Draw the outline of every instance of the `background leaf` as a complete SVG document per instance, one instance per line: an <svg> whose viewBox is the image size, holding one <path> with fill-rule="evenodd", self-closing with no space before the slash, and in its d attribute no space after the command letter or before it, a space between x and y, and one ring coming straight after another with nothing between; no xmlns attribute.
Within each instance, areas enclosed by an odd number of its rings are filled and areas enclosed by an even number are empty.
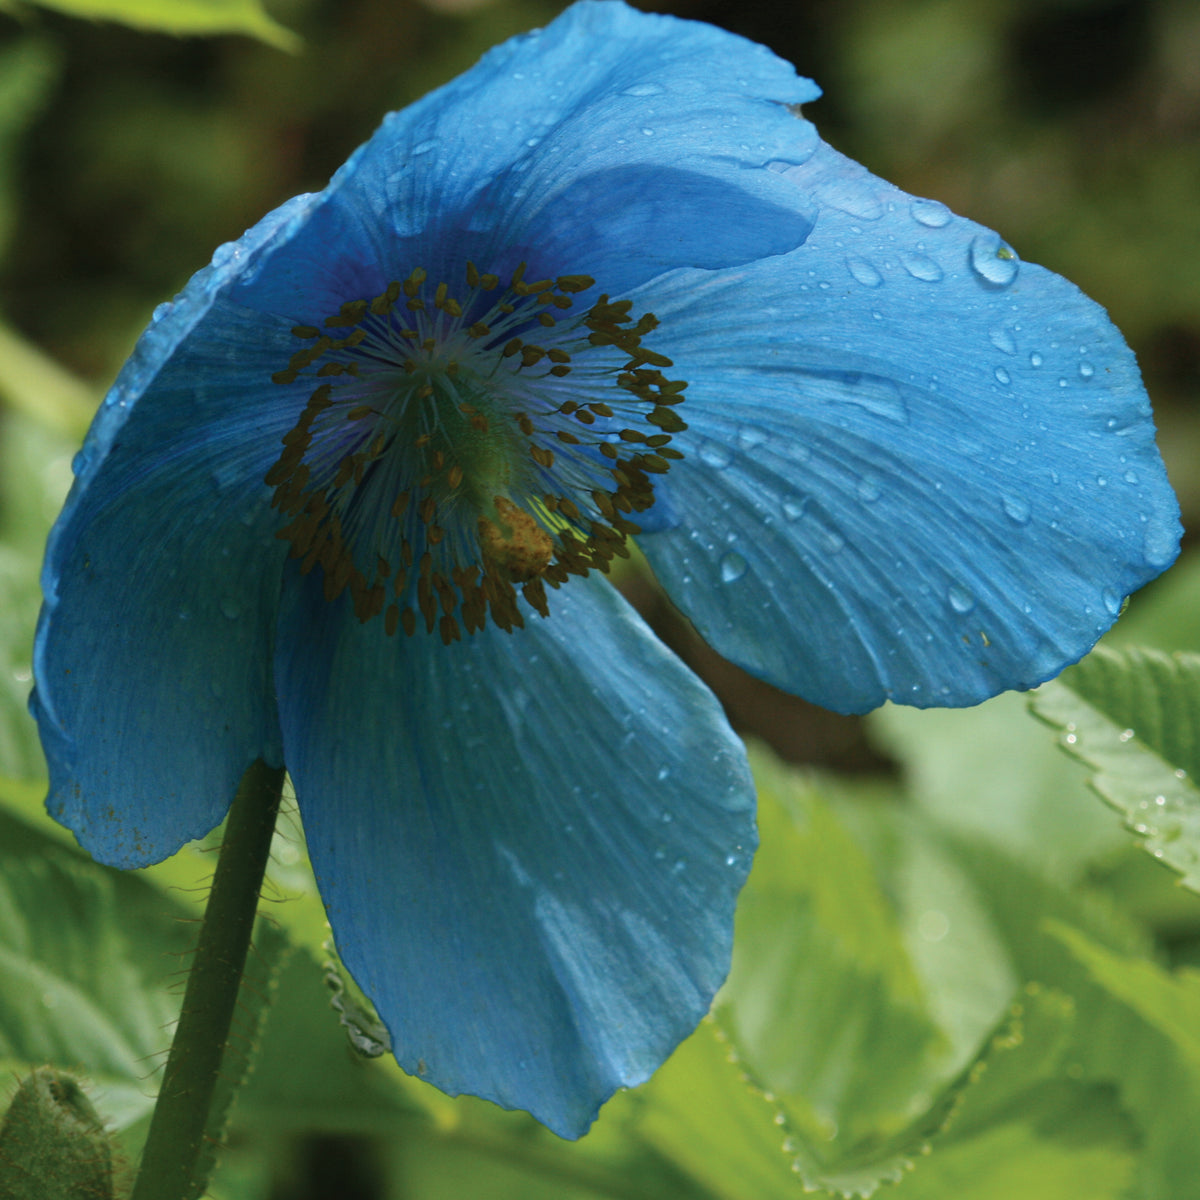
<svg viewBox="0 0 1200 1200"><path fill-rule="evenodd" d="M88 19L118 21L143 30L153 30L176 34L203 34L240 33L253 36L282 49L297 50L300 42L295 34L281 26L268 16L257 0L30 0L41 6Z"/></svg>
<svg viewBox="0 0 1200 1200"><path fill-rule="evenodd" d="M1194 781L1200 772L1200 656L1188 654L1168 656L1155 650L1097 648L1091 655L1037 692L1031 701L1034 713L1063 732L1059 745L1094 771L1091 782L1096 791L1125 818L1126 824L1155 858L1179 872L1186 887L1200 891L1200 791Z"/></svg>

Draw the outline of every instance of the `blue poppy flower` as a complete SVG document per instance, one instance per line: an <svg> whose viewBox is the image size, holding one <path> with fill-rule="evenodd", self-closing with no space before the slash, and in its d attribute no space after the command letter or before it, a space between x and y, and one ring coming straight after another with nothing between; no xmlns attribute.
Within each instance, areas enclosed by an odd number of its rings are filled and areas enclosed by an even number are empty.
<svg viewBox="0 0 1200 1200"><path fill-rule="evenodd" d="M288 765L341 957L390 1025L400 1064L443 1088L526 1109L564 1136L579 1136L614 1089L644 1080L699 1020L727 969L733 907L755 844L752 786L743 752L710 693L661 645L603 576L632 534L674 600L716 649L767 681L844 712L884 702L962 705L1043 681L1086 652L1132 592L1173 560L1180 530L1133 358L1101 310L1061 278L1024 263L989 231L890 187L824 145L796 108L818 90L765 50L714 28L585 0L543 30L501 45L465 75L386 121L320 194L295 197L227 247L155 316L98 414L76 463L76 482L47 548L34 703L51 769L49 808L98 859L125 867L153 862L215 826L252 760Z"/></svg>

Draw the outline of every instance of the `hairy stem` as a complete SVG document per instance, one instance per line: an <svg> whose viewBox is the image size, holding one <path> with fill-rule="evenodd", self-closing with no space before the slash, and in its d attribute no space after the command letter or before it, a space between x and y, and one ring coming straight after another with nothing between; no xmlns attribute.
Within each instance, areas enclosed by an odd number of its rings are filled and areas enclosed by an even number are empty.
<svg viewBox="0 0 1200 1200"><path fill-rule="evenodd" d="M204 1143L206 1127L237 1001L277 815L285 772L256 761L246 772L232 806L182 1006L131 1200L192 1200L203 1191L206 1181L195 1178Z"/></svg>

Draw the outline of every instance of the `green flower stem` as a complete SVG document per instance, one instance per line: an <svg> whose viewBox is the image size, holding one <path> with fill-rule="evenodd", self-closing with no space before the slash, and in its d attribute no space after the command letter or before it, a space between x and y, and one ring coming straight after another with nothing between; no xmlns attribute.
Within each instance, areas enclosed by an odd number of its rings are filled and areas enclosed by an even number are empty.
<svg viewBox="0 0 1200 1200"><path fill-rule="evenodd" d="M237 1000L278 811L285 771L268 767L260 759L247 770L232 805L192 968L131 1200L191 1200L203 1191L204 1181L194 1178L204 1144L206 1127Z"/></svg>

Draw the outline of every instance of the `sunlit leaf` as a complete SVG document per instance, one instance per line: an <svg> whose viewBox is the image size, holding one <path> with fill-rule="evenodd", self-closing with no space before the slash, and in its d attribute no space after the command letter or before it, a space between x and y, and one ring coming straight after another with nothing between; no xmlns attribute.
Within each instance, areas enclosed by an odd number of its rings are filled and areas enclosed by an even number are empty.
<svg viewBox="0 0 1200 1200"><path fill-rule="evenodd" d="M1087 787L1084 768L1057 752L1051 741L1042 736L1022 696L1010 692L968 710L923 710L889 705L870 715L871 730L902 767L906 788L914 802L949 829L993 842L1058 879L1077 876L1089 863L1120 845L1124 837L1117 822L1095 800Z"/></svg>
<svg viewBox="0 0 1200 1200"><path fill-rule="evenodd" d="M763 845L739 910L734 968L716 1008L716 1018L685 1044L643 1092L639 1132L721 1196L789 1197L803 1186L868 1197L884 1182L900 1179L943 1124L966 1077L956 1041L941 1029L927 1006L923 979L914 965L901 922L868 857L812 781L776 768L761 754L756 760ZM978 1031L973 1051L985 1044L992 1021Z"/></svg>
<svg viewBox="0 0 1200 1200"><path fill-rule="evenodd" d="M204 35L238 33L250 35L283 49L296 50L299 44L297 36L271 19L256 0L31 0L31 2L75 16L89 19L117 21L141 29L184 35Z"/></svg>
<svg viewBox="0 0 1200 1200"><path fill-rule="evenodd" d="M1032 699L1034 713L1062 732L1060 745L1092 770L1091 786L1118 812L1152 855L1181 874L1184 885L1200 891L1200 791L1194 781L1200 772L1200 656L1189 654L1165 655L1157 651L1129 648L1118 650L1099 647L1087 658L1038 691Z"/></svg>

